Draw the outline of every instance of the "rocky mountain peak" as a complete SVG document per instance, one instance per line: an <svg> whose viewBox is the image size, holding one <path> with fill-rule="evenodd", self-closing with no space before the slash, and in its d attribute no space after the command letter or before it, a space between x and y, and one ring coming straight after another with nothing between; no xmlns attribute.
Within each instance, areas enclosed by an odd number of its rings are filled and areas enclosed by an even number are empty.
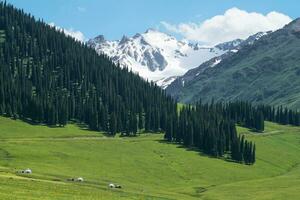
<svg viewBox="0 0 300 200"><path fill-rule="evenodd" d="M154 29L149 29L143 33L138 33L131 37L124 36L119 40L110 41L105 39L101 35L93 39L88 42L91 47L95 48L98 53L103 53L111 57L114 62L119 63L123 66L126 66L146 79L153 81L164 88L177 78L177 76L181 76L189 70L197 67L201 64L215 57L220 56L229 51L233 50L238 51L238 47L243 40L236 40L218 45L214 47L209 47L196 43L192 43L187 40L179 40L173 36L167 34ZM213 66L217 64L220 60L214 60L211 65Z"/></svg>
<svg viewBox="0 0 300 200"><path fill-rule="evenodd" d="M134 39L138 38L142 36L140 33L136 33L133 37Z"/></svg>
<svg viewBox="0 0 300 200"><path fill-rule="evenodd" d="M125 35L124 34L119 44L121 45L129 41L130 39Z"/></svg>
<svg viewBox="0 0 300 200"><path fill-rule="evenodd" d="M98 43L104 43L106 41L104 35L98 35L98 36L94 38L94 41Z"/></svg>
<svg viewBox="0 0 300 200"><path fill-rule="evenodd" d="M146 30L145 33L147 34L148 33L155 32L159 32L159 31L153 28L150 28Z"/></svg>
<svg viewBox="0 0 300 200"><path fill-rule="evenodd" d="M225 51L234 49L240 45L243 41L244 40L238 39L231 41L222 43L215 46L218 48Z"/></svg>

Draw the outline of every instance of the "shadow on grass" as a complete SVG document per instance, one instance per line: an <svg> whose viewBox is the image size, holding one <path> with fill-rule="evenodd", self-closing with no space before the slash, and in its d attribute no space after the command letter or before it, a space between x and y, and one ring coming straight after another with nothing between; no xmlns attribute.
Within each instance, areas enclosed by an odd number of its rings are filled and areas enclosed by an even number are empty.
<svg viewBox="0 0 300 200"><path fill-rule="evenodd" d="M248 131L255 134L262 134L265 132L263 131L259 131L255 129L252 129L248 128Z"/></svg>
<svg viewBox="0 0 300 200"><path fill-rule="evenodd" d="M185 146L181 143L175 142L171 142L164 139L159 139L155 141L158 141L159 143L170 144L171 144L177 147L177 148L184 149L187 151L188 151L198 152L199 155L204 157L211 158L219 159L227 162L231 162L235 163L244 164L231 159L229 156L230 152L225 152L224 156L215 156L211 155L196 147L187 147Z"/></svg>
<svg viewBox="0 0 300 200"><path fill-rule="evenodd" d="M28 124L35 126L44 126L49 128L56 129L64 128L66 126L58 125L49 125L44 123L38 122L35 121L29 118L20 118L6 117L13 120L19 120ZM88 125L82 122L80 122L76 120L71 120L65 125L72 124L76 126L81 130L92 132L96 132L99 133L100 131L91 130L88 126ZM7 116L3 116L5 117Z"/></svg>

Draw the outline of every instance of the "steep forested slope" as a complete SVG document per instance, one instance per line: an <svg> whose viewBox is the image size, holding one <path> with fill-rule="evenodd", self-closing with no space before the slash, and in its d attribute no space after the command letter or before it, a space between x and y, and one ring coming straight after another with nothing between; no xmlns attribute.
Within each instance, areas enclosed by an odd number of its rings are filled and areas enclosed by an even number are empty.
<svg viewBox="0 0 300 200"><path fill-rule="evenodd" d="M104 55L99 55L85 44L79 42L39 20L35 20L30 14L26 14L21 10L17 10L12 6L0 1L0 115L18 118L28 119L35 122L51 125L64 125L70 120L74 119L87 123L91 129L107 131L113 134L123 131L129 134L137 132L137 127L156 131L164 127L165 115L176 111L173 101L165 95L163 91L153 84L147 83L138 76L125 69L120 68Z"/></svg>
<svg viewBox="0 0 300 200"><path fill-rule="evenodd" d="M195 102L201 99L206 102L211 100L222 101L246 100L256 103L262 103L276 105L285 105L294 108L300 108L300 20L297 19L286 26L282 29L264 36L257 41L255 41L253 45L245 46L236 53L226 57L219 64L200 73L191 80L185 82L183 87L177 87L175 82L167 88L167 92L182 102Z"/></svg>

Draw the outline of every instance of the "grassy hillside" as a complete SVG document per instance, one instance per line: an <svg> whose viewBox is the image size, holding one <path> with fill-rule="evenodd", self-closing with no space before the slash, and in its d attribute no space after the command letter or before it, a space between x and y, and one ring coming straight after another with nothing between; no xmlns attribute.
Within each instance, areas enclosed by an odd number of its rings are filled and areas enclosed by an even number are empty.
<svg viewBox="0 0 300 200"><path fill-rule="evenodd" d="M179 82L174 82L175 85L167 88L167 92L177 98L182 102L189 103L200 100L209 102L212 98L216 101L224 101L245 100L254 103L264 103L270 105L284 105L296 109L300 109L300 47L300 19L297 19L284 28L269 34L261 38L252 45L243 47L239 52L225 58L217 66L210 68L199 74L190 80L186 80L186 77L192 73L192 70L183 76L185 82L184 86L179 86Z"/></svg>
<svg viewBox="0 0 300 200"><path fill-rule="evenodd" d="M246 134L249 139L257 143L257 162L252 166L243 165L205 156L194 151L190 151L173 144L168 144L161 141L162 134L147 134L134 138L109 138L97 132L91 132L72 123L64 128L51 128L44 126L33 126L20 121L16 121L0 117L0 199L120 199L230 199L297 199L300 195L300 128L279 125L267 122L265 134L259 135L250 132L244 128L239 128L239 133ZM23 175L15 174L16 170L30 168L34 172L30 175ZM65 180L72 177L83 177L86 182L80 183L69 182ZM118 183L124 187L121 189L110 189L106 186L111 182Z"/></svg>

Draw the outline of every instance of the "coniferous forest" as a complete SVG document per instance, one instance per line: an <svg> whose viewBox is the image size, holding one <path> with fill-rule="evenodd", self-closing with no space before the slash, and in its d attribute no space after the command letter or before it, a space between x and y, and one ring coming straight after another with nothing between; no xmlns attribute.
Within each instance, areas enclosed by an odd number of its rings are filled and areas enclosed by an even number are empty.
<svg viewBox="0 0 300 200"><path fill-rule="evenodd" d="M99 55L91 48L85 44L74 40L55 28L4 2L0 2L0 115L18 119L22 119L51 126L63 126L73 120L87 124L91 130L103 131L111 135L118 133L128 136L133 135L143 130L150 132L165 132L165 139L171 142L182 144L187 147L196 148L209 155L217 157L225 156L233 160L252 165L255 161L255 144L245 139L243 135L237 135L236 124L249 128L258 133L264 131L264 120L285 124L300 125L300 113L281 107L277 108L264 105L254 106L247 102L217 103L204 104L200 102L193 105L184 106L178 113L177 108L177 102L165 94L165 92L153 83L147 82L126 68L122 68L114 64L106 55Z"/></svg>
<svg viewBox="0 0 300 200"><path fill-rule="evenodd" d="M238 135L236 129L236 124L254 130L252 131L258 134L264 130L264 122L265 120L283 124L289 124L297 126L300 126L300 112L294 111L281 107L277 108L264 105L254 106L247 102L241 102L225 103L219 103L203 104L200 102L195 105L184 106L178 116L177 114L169 116L168 123L166 127L165 139L171 142L180 143L187 147L199 149L210 156L221 157L225 155L231 159L239 162L243 162L247 164L253 164L255 161L255 152L256 148L255 144L250 141L247 141L243 135Z"/></svg>
<svg viewBox="0 0 300 200"><path fill-rule="evenodd" d="M169 141L183 144L184 146L199 149L209 155L216 157L222 157L225 155L230 159L248 164L253 164L255 161L255 144L244 139L244 136L238 136L236 129L236 123L251 128L255 128L264 123L263 118L254 122L247 124L247 117L249 116L244 109L244 111L239 109L245 104L242 103L228 104L224 105L220 103L201 104L201 102L193 106L184 106L177 117L175 114L169 121L166 130L165 138ZM255 109L249 103L249 109Z"/></svg>
<svg viewBox="0 0 300 200"><path fill-rule="evenodd" d="M126 69L122 69L111 62L109 58L103 55L99 55L85 44L79 42L41 21L37 21L31 16L20 10L16 10L10 5L0 2L0 28L1 34L0 59L0 114L15 118L31 119L33 122L64 126L69 120L76 120L87 123L91 130L105 131L113 135L117 132L123 132L127 134L136 134L137 128L156 131L164 128L165 119L167 114L173 112L175 102L153 83L149 83Z"/></svg>

